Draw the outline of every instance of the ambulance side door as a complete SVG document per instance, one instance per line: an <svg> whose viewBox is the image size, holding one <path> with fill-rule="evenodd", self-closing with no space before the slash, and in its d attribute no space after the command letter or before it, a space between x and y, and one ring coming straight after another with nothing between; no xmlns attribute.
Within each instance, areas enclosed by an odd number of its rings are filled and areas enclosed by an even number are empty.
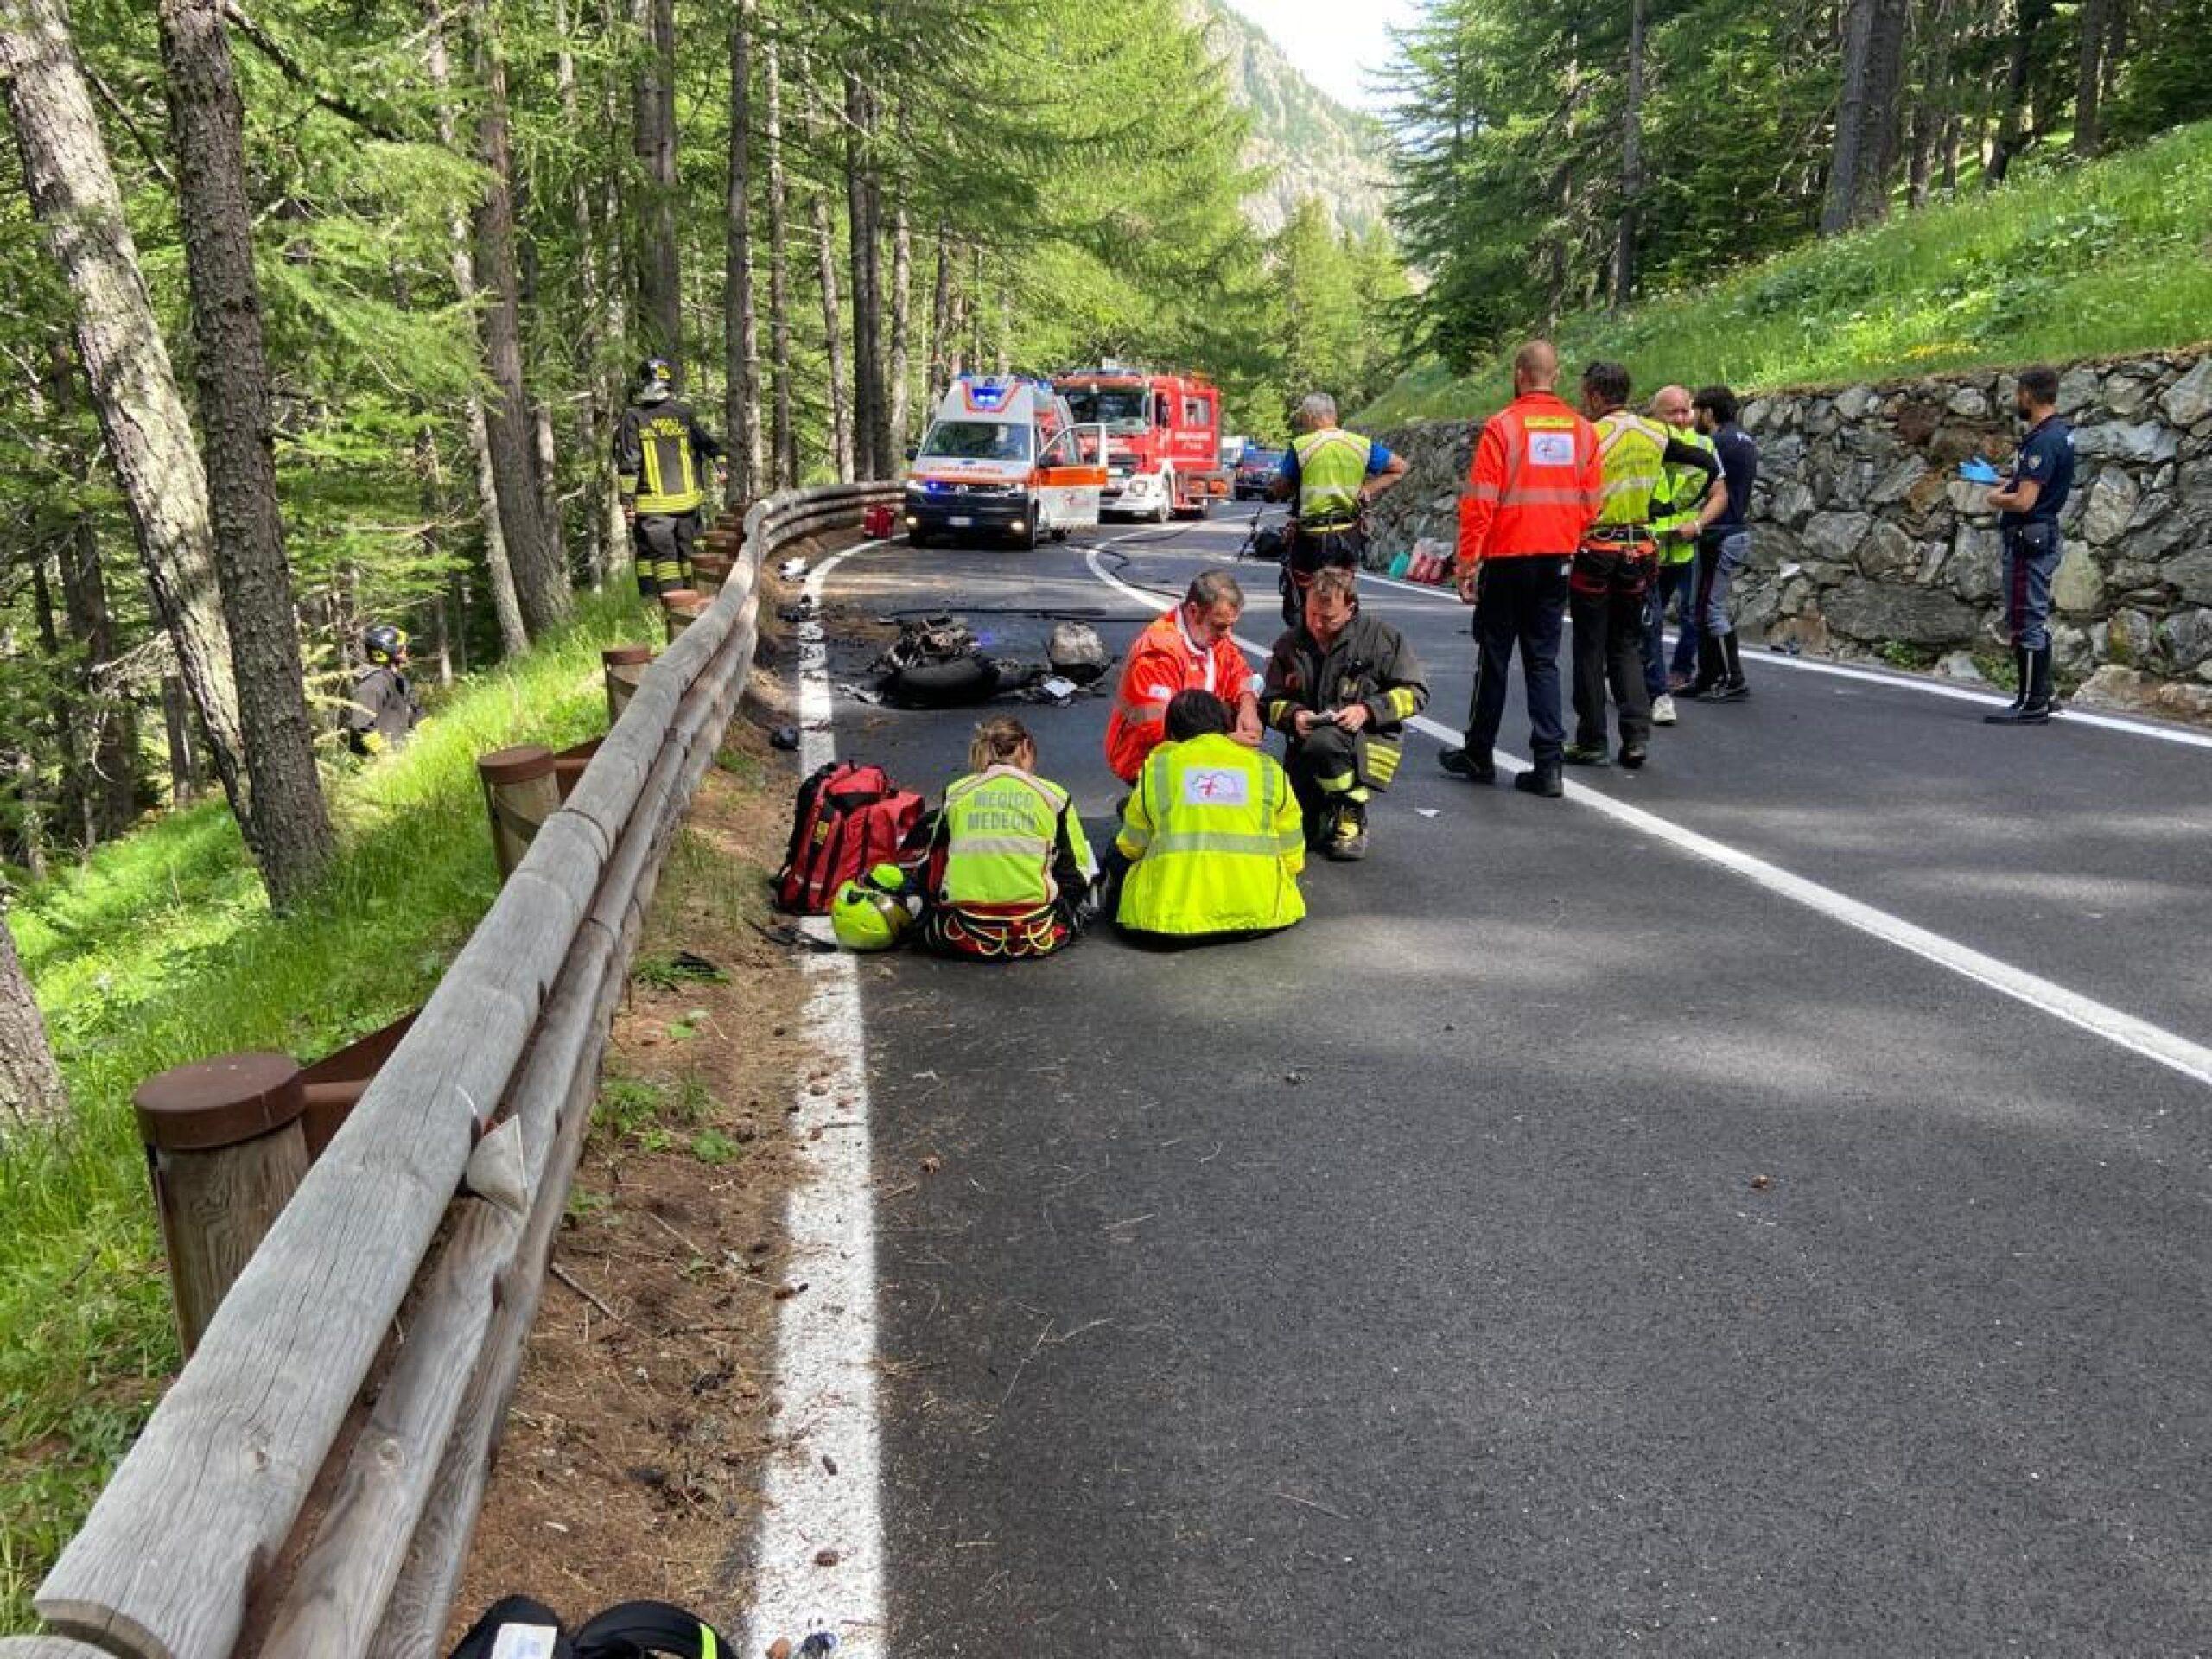
<svg viewBox="0 0 2212 1659"><path fill-rule="evenodd" d="M1098 525L1101 494L1107 480L1103 426L1090 428L1065 427L1049 442L1040 457L1039 470L1039 498L1042 524L1054 531ZM1087 448L1099 461L1086 460L1084 451Z"/></svg>

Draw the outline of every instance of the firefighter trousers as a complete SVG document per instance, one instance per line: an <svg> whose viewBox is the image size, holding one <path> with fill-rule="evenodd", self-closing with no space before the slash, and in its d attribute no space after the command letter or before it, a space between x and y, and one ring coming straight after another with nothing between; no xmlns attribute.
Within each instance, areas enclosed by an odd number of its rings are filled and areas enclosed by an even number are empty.
<svg viewBox="0 0 2212 1659"><path fill-rule="evenodd" d="M1364 804L1372 794L1389 788L1403 752L1398 738L1364 732L1353 733L1332 723L1316 726L1306 737L1289 739L1285 765L1301 810L1309 842L1323 836L1339 804Z"/></svg>
<svg viewBox="0 0 2212 1659"><path fill-rule="evenodd" d="M697 531L697 514L650 514L639 512L632 523L633 553L639 594L647 598L687 587L693 577L692 554Z"/></svg>

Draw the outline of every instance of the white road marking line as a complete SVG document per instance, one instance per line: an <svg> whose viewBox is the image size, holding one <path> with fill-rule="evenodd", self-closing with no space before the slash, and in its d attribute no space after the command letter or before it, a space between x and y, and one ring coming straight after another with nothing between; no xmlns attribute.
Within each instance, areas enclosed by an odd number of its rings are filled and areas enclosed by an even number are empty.
<svg viewBox="0 0 2212 1659"><path fill-rule="evenodd" d="M880 1659L889 1651L876 1362L876 1253L865 1038L855 958L842 952L804 959L813 987L804 1016L811 1043L826 1065L796 1081L798 1111L790 1121L799 1176L786 1205L787 1283L805 1287L779 1304L776 1357L777 1421L787 1440L766 1471L746 1650L758 1656L781 1637L796 1646L815 1630L835 1632L842 1656ZM798 623L800 764L804 775L835 758L834 703L824 632L817 614ZM825 559L807 575L803 591L818 607L825 579L848 556L883 543L871 541ZM823 1551L836 1551L835 1565L817 1564Z"/></svg>
<svg viewBox="0 0 2212 1659"><path fill-rule="evenodd" d="M2002 692L1942 683L1933 678L1794 655L1766 647L1752 646L1749 653L1759 663L1792 671L1864 683L1892 690L1993 707L2006 707L2010 697ZM2212 749L2212 734L2091 711L2068 704L2057 718L2065 724L2088 727L2193 747ZM1409 582L1367 570L1361 573L1361 582L1403 590L1434 602L1461 608L1454 590Z"/></svg>
<svg viewBox="0 0 2212 1659"><path fill-rule="evenodd" d="M1566 796L1640 832L1745 877L1758 886L2212 1088L2212 1049L1787 870L1742 850L1571 780ZM1095 577L1162 612L1173 602L1131 586L1103 570L1093 552L1086 557ZM1407 723L1451 747L1459 745L1461 734L1423 715ZM1499 751L1496 756L1503 770L1515 774L1528 768L1527 760ZM1239 637L1237 644L1249 653L1264 658L1262 649Z"/></svg>

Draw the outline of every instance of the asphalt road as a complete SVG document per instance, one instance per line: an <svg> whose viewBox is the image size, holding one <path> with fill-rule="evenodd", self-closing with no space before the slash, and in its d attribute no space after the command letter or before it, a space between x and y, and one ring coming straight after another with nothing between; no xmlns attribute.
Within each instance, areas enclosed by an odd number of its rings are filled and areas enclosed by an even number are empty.
<svg viewBox="0 0 2212 1659"><path fill-rule="evenodd" d="M876 1178L887 1650L903 1658L1204 1654L1282 1659L1365 1655L2178 1655L2212 1652L2212 1097L2187 1060L2212 1033L2212 749L2110 727L1985 729L1977 707L1910 683L1826 675L1758 658L1747 704L1685 709L1643 772L1582 779L1658 822L1453 782L1418 734L1363 865L1313 869L1306 924L1268 941L1164 956L1098 937L1059 960L998 969L901 957L862 975ZM1118 651L1152 613L1098 574L1166 594L1241 541L1244 516L1172 532L1103 531L1103 551L879 549L851 556L827 584L832 601L882 611L951 605L1011 652L1041 646L1047 612L1090 617ZM898 713L839 698L836 745L933 792L959 771L972 712ZM1408 631L1431 668L1435 721L1457 728L1471 680L1464 612L1431 594L1371 584L1367 601ZM1103 842L1119 788L1102 760L1105 698L1020 711ZM1806 900L1791 877L1920 929L1943 948L1909 949ZM2099 1033L2075 1004L2131 1015L2169 1046L2166 1060ZM1268 574L1254 567L1253 641L1274 633ZM2038 977L2005 995L1960 950ZM850 679L870 653L832 638L830 670ZM1683 831L1729 849L1738 868L1685 848Z"/></svg>

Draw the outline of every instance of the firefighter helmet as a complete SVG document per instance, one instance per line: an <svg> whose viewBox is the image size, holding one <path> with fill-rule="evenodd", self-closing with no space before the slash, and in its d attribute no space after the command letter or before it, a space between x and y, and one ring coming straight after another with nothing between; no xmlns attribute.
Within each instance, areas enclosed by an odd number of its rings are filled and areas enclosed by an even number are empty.
<svg viewBox="0 0 2212 1659"><path fill-rule="evenodd" d="M366 659L372 664L396 664L405 650L408 641L407 635L396 626L378 623L369 626L362 634L362 646Z"/></svg>
<svg viewBox="0 0 2212 1659"><path fill-rule="evenodd" d="M664 357L653 356L642 360L638 371L638 381L642 392L652 393L657 389L663 397L672 393L675 381L675 367L671 360Z"/></svg>

